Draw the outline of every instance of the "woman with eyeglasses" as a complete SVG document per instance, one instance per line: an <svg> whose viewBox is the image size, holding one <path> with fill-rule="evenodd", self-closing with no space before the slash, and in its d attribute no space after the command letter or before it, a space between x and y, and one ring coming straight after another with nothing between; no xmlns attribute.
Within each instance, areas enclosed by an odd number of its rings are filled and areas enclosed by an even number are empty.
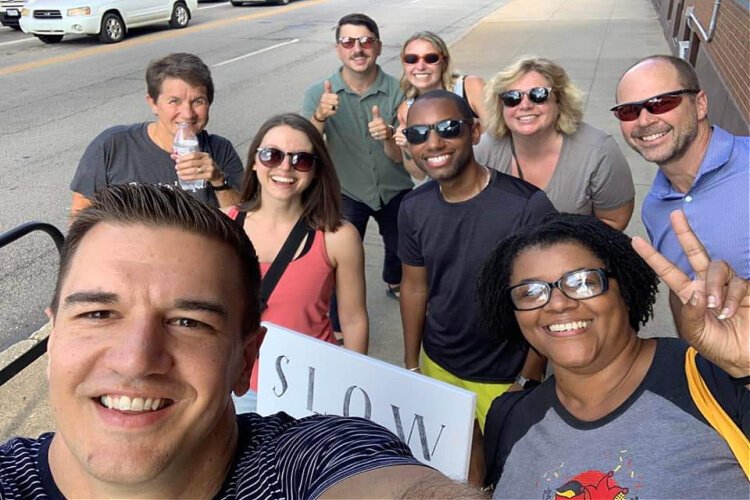
<svg viewBox="0 0 750 500"><path fill-rule="evenodd" d="M397 114L400 125L394 136L396 143L402 147L404 164L411 175L418 179L423 179L425 175L417 168L406 149L407 143L401 130L406 126L406 117L409 108L417 96L432 90L442 89L454 92L469 103L475 119L479 119L482 124L486 123L487 115L484 105L483 95L485 83L481 77L473 75L461 75L453 71L452 62L447 45L437 34L429 31L422 31L414 34L405 41L401 50L401 58L403 69L400 83L406 99L398 108Z"/></svg>
<svg viewBox="0 0 750 500"><path fill-rule="evenodd" d="M486 132L475 149L475 156L480 163L527 181L544 190L559 212L593 215L617 229L624 230L632 216L635 192L631 172L624 156L612 136L582 121L584 106L582 94L570 80L564 68L546 58L526 57L518 60L496 74L485 88L485 102L488 112Z"/></svg>
<svg viewBox="0 0 750 500"><path fill-rule="evenodd" d="M267 301L261 319L331 343L337 343L328 314L331 295L335 288L338 298L338 308L344 347L366 354L368 349L368 316L366 308L363 247L357 230L342 218L340 207L340 185L321 133L304 117L292 113L273 116L261 126L251 143L240 198L241 203L228 211L228 215L243 225L257 252L261 266L261 274L265 276L299 219L303 220L311 230L299 245ZM252 371L251 388L257 390L257 363Z"/></svg>
<svg viewBox="0 0 750 500"><path fill-rule="evenodd" d="M493 402L485 427L486 484L495 487L494 498L747 498L750 467L750 356L750 286L724 262L712 261L689 226L683 212L672 213L672 226L697 275L694 282L641 238L632 239L591 216L560 213L501 242L487 260L478 281L477 298L485 327L503 342L528 345L548 359L555 374L533 389L503 394ZM640 338L637 330L652 317L658 282L657 275L671 288L672 308L681 338Z"/></svg>

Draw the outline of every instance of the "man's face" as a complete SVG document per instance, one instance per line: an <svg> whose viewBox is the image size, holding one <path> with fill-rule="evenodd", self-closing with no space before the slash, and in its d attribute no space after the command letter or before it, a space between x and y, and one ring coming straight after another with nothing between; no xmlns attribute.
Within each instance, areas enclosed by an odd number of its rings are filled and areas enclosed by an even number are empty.
<svg viewBox="0 0 750 500"><path fill-rule="evenodd" d="M156 100L147 95L147 101L156 117L156 124L159 129L172 135L176 132L178 124L182 122L188 123L193 132L198 135L208 123L210 105L206 88L202 86L194 87L183 80L176 78L165 78L161 86L160 92Z"/></svg>
<svg viewBox="0 0 750 500"><path fill-rule="evenodd" d="M473 144L477 144L481 134L479 122L473 124L462 123L460 134L453 138L446 138L439 136L436 130L430 130L426 141L420 144L409 144L408 149L419 169L431 178L439 182L451 181L456 178L473 159ZM463 120L462 116L454 102L447 99L435 98L436 99L418 100L414 103L409 111L407 119L407 127L419 125L434 125L447 120Z"/></svg>
<svg viewBox="0 0 750 500"><path fill-rule="evenodd" d="M336 49L344 68L354 73L365 74L375 69L377 59L381 52L381 42L377 39L376 35L365 26L357 25L345 24L340 27L339 38L348 37L359 39L363 37L368 37L376 39L370 48L363 48L358 40L350 49L344 48L337 40Z"/></svg>
<svg viewBox="0 0 750 500"><path fill-rule="evenodd" d="M232 442L236 423L230 393L234 389L241 394L246 389L254 353L254 335L241 332L243 309L238 258L227 245L177 229L154 229L139 225L117 226L100 222L83 238L64 281L49 343L49 369L50 401L58 432L51 447L52 472L80 485L101 484L115 485L162 484L166 478L183 478L233 453Z"/></svg>
<svg viewBox="0 0 750 500"><path fill-rule="evenodd" d="M620 127L625 141L646 160L662 165L682 159L697 135L699 121L705 118L707 111L706 95L702 92L694 96L683 95L681 103L673 110L660 114L651 114L647 109L643 109L635 121L620 121ZM648 60L633 68L624 75L618 87L617 96L617 104L642 101L658 95L682 89L676 70L669 63L658 60Z"/></svg>

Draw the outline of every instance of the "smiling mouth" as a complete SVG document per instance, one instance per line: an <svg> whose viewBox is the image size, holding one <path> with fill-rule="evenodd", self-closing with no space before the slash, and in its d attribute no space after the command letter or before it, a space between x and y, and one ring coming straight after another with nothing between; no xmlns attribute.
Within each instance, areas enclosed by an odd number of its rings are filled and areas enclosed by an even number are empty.
<svg viewBox="0 0 750 500"><path fill-rule="evenodd" d="M447 162L450 157L451 156L447 154L437 156L429 157L426 160L427 164L432 167L438 167L443 165Z"/></svg>
<svg viewBox="0 0 750 500"><path fill-rule="evenodd" d="M560 323L551 324L545 327L548 331L554 334L569 333L578 332L576 331L582 330L589 326L593 322L590 320L583 320L581 321L576 321L572 322Z"/></svg>
<svg viewBox="0 0 750 500"><path fill-rule="evenodd" d="M157 411L172 405L174 401L170 399L166 398L136 397L132 398L124 395L114 395L106 394L96 399L101 405L109 409L130 412L138 412Z"/></svg>
<svg viewBox="0 0 750 500"><path fill-rule="evenodd" d="M642 136L637 137L637 139L643 142L651 142L657 140L666 135L670 131L662 131L664 132L659 132L648 135Z"/></svg>
<svg viewBox="0 0 750 500"><path fill-rule="evenodd" d="M283 184L290 185L294 184L296 181L296 179L292 178L276 176L271 176L271 180L274 182Z"/></svg>

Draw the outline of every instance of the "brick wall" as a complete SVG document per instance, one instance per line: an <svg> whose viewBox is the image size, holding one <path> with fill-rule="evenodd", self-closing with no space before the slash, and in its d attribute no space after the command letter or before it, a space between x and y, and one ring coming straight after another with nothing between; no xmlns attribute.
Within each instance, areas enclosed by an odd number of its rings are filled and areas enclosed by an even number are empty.
<svg viewBox="0 0 750 500"><path fill-rule="evenodd" d="M748 135L750 120L750 11L747 0L722 0L718 12L716 29L710 42L705 42L698 33L698 28L692 23L693 30L688 28L685 13L689 7L695 7L695 15L707 32L716 0L652 0L660 16L662 26L675 54L679 53L679 41L686 41L690 43L686 58L695 66L702 85L709 97L710 120L736 134Z"/></svg>

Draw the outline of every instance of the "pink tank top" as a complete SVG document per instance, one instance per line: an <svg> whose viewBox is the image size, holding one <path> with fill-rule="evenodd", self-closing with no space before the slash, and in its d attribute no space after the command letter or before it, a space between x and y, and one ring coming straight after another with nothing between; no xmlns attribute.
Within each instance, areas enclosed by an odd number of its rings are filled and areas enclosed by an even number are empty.
<svg viewBox="0 0 750 500"><path fill-rule="evenodd" d="M328 258L325 242L325 232L317 230L311 247L304 255L292 261L285 270L269 298L266 310L262 314L262 321L268 321L298 332L335 344L336 341L328 314L331 296L334 290L335 282L334 269ZM258 364L256 361L251 378L251 389L257 391ZM272 263L260 263L261 275L265 276Z"/></svg>

